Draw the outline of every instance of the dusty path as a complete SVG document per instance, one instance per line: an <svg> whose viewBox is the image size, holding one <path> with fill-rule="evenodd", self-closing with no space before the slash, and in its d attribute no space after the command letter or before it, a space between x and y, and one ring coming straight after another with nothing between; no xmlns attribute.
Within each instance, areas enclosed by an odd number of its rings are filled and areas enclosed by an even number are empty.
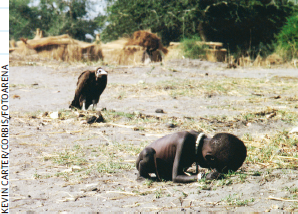
<svg viewBox="0 0 298 214"><path fill-rule="evenodd" d="M288 131L297 126L298 102L298 93L295 87L298 81L298 69L264 69L260 68L248 69L226 69L226 64L204 62L197 60L174 60L163 65L155 64L143 67L105 67L109 71L108 86L101 98L97 111L105 107L108 111L102 111L107 123L87 125L84 121L93 113L89 111L87 115L80 117L74 112L67 109L73 97L77 77L83 70L96 68L92 66L36 66L10 67L10 78L11 146L11 176L11 203L10 212L25 211L119 211L123 212L142 211L264 211L275 210L298 211L298 177L297 167L283 165L277 169L275 159L282 154L277 153L269 158L267 163L258 159L252 160L264 143L268 141L268 147L276 134L284 130ZM166 134L191 128L200 129L211 135L218 132L228 131L237 135L246 142L249 147L249 158L240 171L218 181L187 184L175 184L171 182L136 182L136 170L134 164L136 156L145 145ZM54 111L59 111L60 115L59 119L53 119L48 115ZM162 108L166 113L161 115L154 112L158 108ZM290 157L297 157L297 148L288 151L292 152ZM167 128L169 122L174 124L177 128ZM253 113L256 118L249 118Z"/></svg>

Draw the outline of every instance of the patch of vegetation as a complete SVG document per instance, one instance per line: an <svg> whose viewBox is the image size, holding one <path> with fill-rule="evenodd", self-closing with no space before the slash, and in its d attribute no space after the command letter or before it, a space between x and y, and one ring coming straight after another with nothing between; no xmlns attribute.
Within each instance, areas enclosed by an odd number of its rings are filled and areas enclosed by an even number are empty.
<svg viewBox="0 0 298 214"><path fill-rule="evenodd" d="M64 119L77 118L77 115L75 114L74 113L72 110L66 109L62 109L58 111L59 115L59 119L64 120Z"/></svg>
<svg viewBox="0 0 298 214"><path fill-rule="evenodd" d="M286 189L291 195L292 193L291 199L294 200L298 198L298 188L296 187L285 187L285 191Z"/></svg>
<svg viewBox="0 0 298 214"><path fill-rule="evenodd" d="M135 130L142 131L143 131L154 127L155 129L157 124L160 124L165 123L170 119L171 120L176 124L178 123L174 120L176 119L170 118L168 119L166 116L162 117L158 117L150 115L146 115L139 112L129 113L113 111L114 110L108 110L103 112L102 112L106 122L114 122L124 121L126 126L127 125L133 125L137 126Z"/></svg>
<svg viewBox="0 0 298 214"><path fill-rule="evenodd" d="M105 145L101 145L95 148L93 147L85 147L78 144L74 145L72 149L65 149L64 151L57 154L44 157L45 160L51 160L56 164L68 167L67 171L61 172L54 175L58 177L61 176L66 180L69 180L81 178L94 174L94 172L101 173L115 173L121 170L130 170L135 168L135 160L126 161L128 156L136 157L144 147L145 142L143 142L139 145L129 144L122 144L115 142L107 146ZM44 178L39 175L35 173L34 177L37 179ZM86 159L91 153L94 158ZM76 168L71 166L81 166Z"/></svg>
<svg viewBox="0 0 298 214"><path fill-rule="evenodd" d="M290 16L287 20L287 21L280 31L277 35L276 38L277 40L275 44L276 44L276 52L281 55L281 56L287 60L290 60L294 58L298 58L298 36L297 38L298 32L298 14L297 12Z"/></svg>
<svg viewBox="0 0 298 214"><path fill-rule="evenodd" d="M242 119L246 122L265 122L269 120L282 121L286 123L293 124L293 125L297 123L298 122L297 113L298 112L294 112L287 110L279 110L269 107L268 106L265 110L261 110L254 112L246 112L242 114Z"/></svg>
<svg viewBox="0 0 298 214"><path fill-rule="evenodd" d="M223 204L224 203L228 205L237 206L246 206L255 201L255 199L254 198L242 200L241 198L242 194L241 196L237 196L237 194L230 195L229 193L229 196L228 196L225 198L221 200Z"/></svg>
<svg viewBox="0 0 298 214"><path fill-rule="evenodd" d="M40 179L41 177L41 175L36 173L33 175L34 179Z"/></svg>
<svg viewBox="0 0 298 214"><path fill-rule="evenodd" d="M239 103L239 100L232 101L225 106L219 106L218 109L232 109L240 105L245 105L248 103L253 103L251 104L259 103L263 105L268 99L276 99L276 105L284 105L295 108L296 102L295 96L298 96L296 88L297 81L294 81L290 78L284 77L281 79L278 77L273 77L268 81L264 81L264 79L240 78L225 78L218 81L218 79L204 79L204 85L199 81L191 79L174 79L166 81L161 81L154 84L153 83L133 84L112 84L110 87L117 91L125 91L126 93L122 99L128 98L131 96L138 96L140 97L154 94L157 96L165 94L175 98L186 96L195 97L204 97L222 95L240 97L247 97ZM276 94L292 95L290 96L282 96L274 98ZM150 91L146 90L150 87Z"/></svg>
<svg viewBox="0 0 298 214"><path fill-rule="evenodd" d="M44 113L40 110L36 110L38 111L30 112L26 113L26 116L30 118L35 119L39 117L42 117L40 116Z"/></svg>
<svg viewBox="0 0 298 214"><path fill-rule="evenodd" d="M252 175L255 176L260 176L261 174L262 173L258 171L254 171Z"/></svg>
<svg viewBox="0 0 298 214"><path fill-rule="evenodd" d="M120 159L120 163L119 161L115 161L115 159L111 159L108 161L102 162L98 162L96 167L98 172L103 173L115 173L120 170L129 170L133 168L132 164L126 164L122 162L124 160Z"/></svg>
<svg viewBox="0 0 298 214"><path fill-rule="evenodd" d="M196 36L194 36L190 38L186 38L182 40L181 45L183 53L186 58L196 59L201 58L205 58L207 46L196 43L201 41L200 37Z"/></svg>
<svg viewBox="0 0 298 214"><path fill-rule="evenodd" d="M157 198L157 199L162 197L163 196L162 193L161 189L157 190L155 192L155 198Z"/></svg>
<svg viewBox="0 0 298 214"><path fill-rule="evenodd" d="M62 177L65 181L69 181L70 179L70 173L68 172L59 172L54 175L57 177Z"/></svg>
<svg viewBox="0 0 298 214"><path fill-rule="evenodd" d="M113 120L114 118L118 118L125 117L129 119L133 119L135 116L135 114L133 113L117 112L118 111L108 110L107 111L103 111L105 112L103 113L106 119L107 118L109 120Z"/></svg>
<svg viewBox="0 0 298 214"><path fill-rule="evenodd" d="M59 153L58 157L54 157L53 159L57 164L62 165L70 166L75 165L82 166L80 165L85 165L89 162L82 156L82 150L79 150L75 149L71 151L67 151Z"/></svg>
<svg viewBox="0 0 298 214"><path fill-rule="evenodd" d="M298 144L298 140L296 136L292 136L286 131L281 131L274 134L264 136L263 139L256 141L245 141L248 149L248 155L246 161L248 163L257 164L255 163L264 164L268 167L270 166L276 168L284 168L297 169L298 161L298 157L296 148Z"/></svg>
<svg viewBox="0 0 298 214"><path fill-rule="evenodd" d="M217 181L215 185L218 186L228 186L232 184L233 183L231 179L221 179Z"/></svg>
<svg viewBox="0 0 298 214"><path fill-rule="evenodd" d="M153 182L154 181L150 179L146 179L144 183L144 185L146 185L148 187L152 186Z"/></svg>

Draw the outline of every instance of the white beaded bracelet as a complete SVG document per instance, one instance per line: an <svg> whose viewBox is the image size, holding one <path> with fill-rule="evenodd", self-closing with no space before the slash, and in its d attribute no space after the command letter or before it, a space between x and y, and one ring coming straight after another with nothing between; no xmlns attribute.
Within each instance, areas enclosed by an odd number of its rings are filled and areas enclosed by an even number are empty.
<svg viewBox="0 0 298 214"><path fill-rule="evenodd" d="M201 180L202 178L202 173L198 173L197 176L197 180Z"/></svg>

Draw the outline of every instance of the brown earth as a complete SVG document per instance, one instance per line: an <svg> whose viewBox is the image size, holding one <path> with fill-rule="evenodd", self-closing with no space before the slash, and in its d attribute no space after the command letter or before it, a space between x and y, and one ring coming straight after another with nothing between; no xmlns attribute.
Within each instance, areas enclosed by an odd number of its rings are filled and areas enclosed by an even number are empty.
<svg viewBox="0 0 298 214"><path fill-rule="evenodd" d="M205 81L228 81L234 79L271 81L277 77L288 77L297 83L298 77L297 69L280 67L272 69L258 68L248 68L226 69L227 64L185 59L183 60L172 60L165 63L134 67L104 67L109 71L108 86L102 95L97 110L107 108L102 113L107 122L89 125L84 122L88 116L96 113L89 111L87 113L70 111L68 107L73 97L78 75L84 70L96 68L98 66L72 65L56 62L31 62L26 66L10 66L10 143L10 211L14 213L22 211L88 212L93 211L127 212L194 211L298 211L297 195L298 181L298 172L295 168L273 167L268 163L253 163L247 160L238 172L218 181L183 184L168 182L136 181L137 171L134 166L136 156L144 146L166 134L191 128L202 129L209 135L225 131L235 134L245 141L247 133L256 138L284 130L288 131L298 125L297 120L291 123L284 120L258 121L247 123L234 119L228 125L217 118L227 117L236 118L245 112L260 111L267 107L297 112L294 104L286 105L270 98L279 95L284 98L272 84L260 91L248 91L246 95L239 95L236 90L221 94L219 89L202 92L197 97L187 93L175 94L175 82L192 80L192 84L204 85ZM247 102L253 96L266 97L261 103ZM59 119L50 118L50 113L59 111ZM167 128L167 122L173 122L177 127ZM164 114L154 113L157 108L164 109ZM198 125L203 120L207 121L209 126ZM248 150L249 157L255 150ZM290 96L298 97L297 91Z"/></svg>

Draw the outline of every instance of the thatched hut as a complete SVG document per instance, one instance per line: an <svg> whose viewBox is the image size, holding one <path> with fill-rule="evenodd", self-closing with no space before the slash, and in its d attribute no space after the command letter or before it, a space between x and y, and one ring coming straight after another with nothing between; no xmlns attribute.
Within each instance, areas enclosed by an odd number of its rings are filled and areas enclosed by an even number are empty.
<svg viewBox="0 0 298 214"><path fill-rule="evenodd" d="M73 39L68 35L53 36L47 37L42 37L42 32L38 28L34 39L30 40L25 39L21 37L21 41L16 42L14 46L9 50L12 52L24 55L37 54L43 57L52 58L57 60L68 61L91 60L103 60L103 56L100 44L83 42Z"/></svg>

